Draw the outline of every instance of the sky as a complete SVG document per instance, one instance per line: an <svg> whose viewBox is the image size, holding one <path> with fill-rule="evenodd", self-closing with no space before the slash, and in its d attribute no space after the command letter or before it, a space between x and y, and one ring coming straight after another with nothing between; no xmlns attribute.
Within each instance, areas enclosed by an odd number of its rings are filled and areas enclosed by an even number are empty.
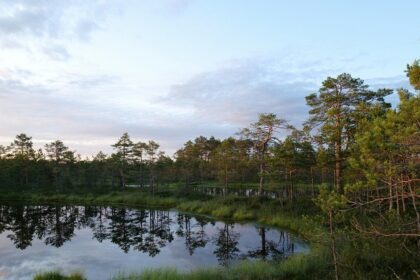
<svg viewBox="0 0 420 280"><path fill-rule="evenodd" d="M361 1L245 0L155 0L151 1L139 0L0 0L0 145L8 145L16 135L23 132L33 137L34 145L39 147L58 138L83 156L94 155L100 150L111 154L111 145L126 131L134 141L156 140L170 156L187 141L201 135L221 138L230 136L257 119L259 113L274 113L298 126L306 119L308 110L304 97L318 89L325 78L345 72L362 79L373 88L387 87L392 88L409 87L404 71L407 64L420 57L420 0L387 1L381 0ZM396 103L396 95L389 98Z"/></svg>

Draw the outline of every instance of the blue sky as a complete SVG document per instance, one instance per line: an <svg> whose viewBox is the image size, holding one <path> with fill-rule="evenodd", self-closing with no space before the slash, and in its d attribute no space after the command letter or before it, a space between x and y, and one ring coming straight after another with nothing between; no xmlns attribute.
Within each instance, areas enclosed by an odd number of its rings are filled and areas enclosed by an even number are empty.
<svg viewBox="0 0 420 280"><path fill-rule="evenodd" d="M111 152L110 146L125 130L136 140L156 139L170 155L187 140L200 135L222 137L230 136L257 118L259 112L274 112L297 126L308 116L304 97L317 89L326 77L346 72L361 78L374 87L408 87L404 73L405 65L420 57L420 1L217 1L183 0L129 1L83 0L54 1L44 0L2 0L0 6L0 144L7 145L17 133L24 132L34 137L35 143L39 146L58 138L83 155L89 155L101 150Z"/></svg>

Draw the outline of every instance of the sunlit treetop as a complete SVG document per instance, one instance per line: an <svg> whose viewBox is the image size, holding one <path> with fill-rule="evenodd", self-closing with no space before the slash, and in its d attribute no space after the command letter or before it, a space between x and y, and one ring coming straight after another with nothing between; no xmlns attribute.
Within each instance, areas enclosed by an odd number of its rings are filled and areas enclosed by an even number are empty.
<svg viewBox="0 0 420 280"><path fill-rule="evenodd" d="M417 90L420 90L420 62L419 60L415 60L412 65L407 64L407 71L406 69L407 76L409 79L410 84Z"/></svg>

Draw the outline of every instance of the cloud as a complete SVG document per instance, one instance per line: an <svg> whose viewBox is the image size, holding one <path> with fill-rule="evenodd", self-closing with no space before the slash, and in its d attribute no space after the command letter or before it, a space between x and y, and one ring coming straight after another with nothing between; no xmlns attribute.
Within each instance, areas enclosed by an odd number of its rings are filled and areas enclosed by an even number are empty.
<svg viewBox="0 0 420 280"><path fill-rule="evenodd" d="M15 5L11 5L12 7L7 14L5 13L0 16L0 32L4 35L22 33L26 32L31 33L35 35L41 35L45 32L49 30L48 21L48 17L46 13L46 9L42 9L18 5L16 2Z"/></svg>
<svg viewBox="0 0 420 280"><path fill-rule="evenodd" d="M88 1L76 0L56 1L40 0L36 1L28 0L5 0L0 3L0 48L4 50L19 50L22 54L26 53L31 55L30 58L39 53L48 57L54 61L68 61L71 57L67 45L71 42L77 41L82 42L89 42L95 31L101 29L105 23L108 16L118 9L120 2L110 3L106 1Z"/></svg>
<svg viewBox="0 0 420 280"><path fill-rule="evenodd" d="M69 79L68 82L69 86L75 86L79 88L84 90L94 88L105 85L109 85L114 83L120 81L119 77L110 75L95 75L82 77L75 75L74 76L74 77Z"/></svg>
<svg viewBox="0 0 420 280"><path fill-rule="evenodd" d="M88 41L90 40L90 36L93 31L97 29L99 29L99 25L95 22L90 20L84 19L78 22L75 28L75 33L81 41Z"/></svg>
<svg viewBox="0 0 420 280"><path fill-rule="evenodd" d="M10 39L4 39L0 41L0 48L3 49L16 49L27 50L27 48L21 43L16 40Z"/></svg>
<svg viewBox="0 0 420 280"><path fill-rule="evenodd" d="M51 1L41 0L37 1L25 0L16 0L14 1L4 1L0 14L0 32L4 35L12 35L14 38L17 35L27 35L39 37L58 37L71 35L72 33L83 38L88 37L90 33L98 27L97 21L103 20L103 11L101 1L78 1L74 0L62 1Z"/></svg>
<svg viewBox="0 0 420 280"><path fill-rule="evenodd" d="M215 71L200 74L181 84L173 86L165 102L189 108L193 111L195 116L208 122L214 122L224 125L231 125L244 126L256 119L259 113L273 112L280 117L288 119L298 125L304 118L307 110L304 97L317 89L317 80L324 76L324 71L304 70L300 72L288 71L280 69L274 65L258 62L256 63L241 63L233 65Z"/></svg>
<svg viewBox="0 0 420 280"><path fill-rule="evenodd" d="M174 152L183 142L186 136L191 137L191 131L189 127L183 125L183 120L173 119L172 115L166 114L165 109L153 104L146 103L129 105L117 102L129 95L142 95L136 92L131 92L118 77L103 75L93 75L87 76L72 74L63 74L63 80L57 79L47 86L28 82L26 77L33 75L30 71L5 69L0 72L0 130L0 144L7 145L11 142L14 135L23 132L32 136L37 147L42 147L46 143L58 138L64 141L64 143L83 155L90 155L102 150L106 152L112 152L110 145L116 141L124 132L128 131L134 140L143 140L156 139L170 153Z"/></svg>
<svg viewBox="0 0 420 280"><path fill-rule="evenodd" d="M71 141L79 138L82 142L92 138L96 132L98 137L110 135L107 131L108 128L113 126L113 117L104 106L70 96L62 95L58 88L48 88L44 86L36 85L29 85L16 78L12 74L8 74L8 78L0 80L0 108L2 119L6 121L0 122L1 134L3 140L7 136L11 136L21 132L29 132L34 135L36 139L52 140L62 137Z"/></svg>
<svg viewBox="0 0 420 280"><path fill-rule="evenodd" d="M399 76L389 77L381 77L370 79L366 79L365 82L373 88L375 89L382 88L389 88L393 89L404 88L411 89L408 79L405 75L397 75Z"/></svg>
<svg viewBox="0 0 420 280"><path fill-rule="evenodd" d="M64 61L68 60L70 57L70 55L66 48L60 45L52 45L54 46L50 46L46 47L43 49L45 54L53 60Z"/></svg>

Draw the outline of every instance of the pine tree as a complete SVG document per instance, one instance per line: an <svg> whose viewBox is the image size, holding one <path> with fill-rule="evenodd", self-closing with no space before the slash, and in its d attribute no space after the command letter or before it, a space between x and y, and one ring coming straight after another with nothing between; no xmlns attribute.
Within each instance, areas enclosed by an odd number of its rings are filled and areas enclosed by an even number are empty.
<svg viewBox="0 0 420 280"><path fill-rule="evenodd" d="M111 146L118 152L114 155L114 159L117 161L118 165L118 170L120 181L120 185L123 189L124 188L126 184L126 173L128 168L128 164L131 162L132 158L132 154L133 142L132 142L128 133L124 133L118 141L114 144Z"/></svg>
<svg viewBox="0 0 420 280"><path fill-rule="evenodd" d="M362 80L358 78L353 78L350 74L344 73L335 78L329 77L324 81L318 93L314 93L306 97L306 103L312 108L309 112L310 118L307 123L311 128L319 127L318 134L324 143L328 144L334 151L335 159L335 184L338 192L343 194L342 172L347 153L352 144L357 124L357 119L360 114L360 108L377 104L388 106L384 101L384 97L390 94L391 90L383 90L373 91L369 90Z"/></svg>

